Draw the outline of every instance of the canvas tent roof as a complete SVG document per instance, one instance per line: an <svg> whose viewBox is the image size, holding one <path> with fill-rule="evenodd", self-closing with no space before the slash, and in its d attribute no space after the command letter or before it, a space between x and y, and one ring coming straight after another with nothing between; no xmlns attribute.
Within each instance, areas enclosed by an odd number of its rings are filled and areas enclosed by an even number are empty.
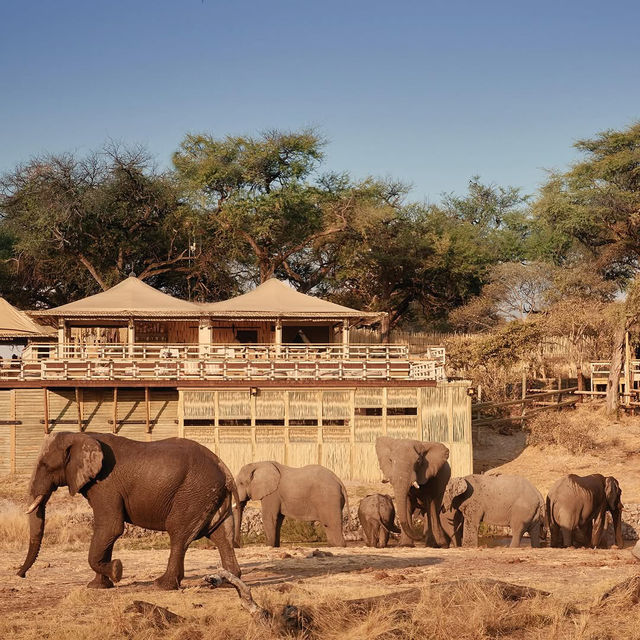
<svg viewBox="0 0 640 640"><path fill-rule="evenodd" d="M0 340L6 340L20 338L38 338L47 337L50 333L48 329L37 324L24 312L14 307L4 299L0 297Z"/></svg>
<svg viewBox="0 0 640 640"><path fill-rule="evenodd" d="M248 293L223 301L202 305L209 316L224 318L292 318L325 319L329 320L350 319L368 319L374 321L379 320L383 314L364 312L301 293L275 278L271 278Z"/></svg>
<svg viewBox="0 0 640 640"><path fill-rule="evenodd" d="M172 318L197 317L202 314L201 306L174 297L164 293L148 285L134 276L130 276L108 290L71 303L47 310L34 312L34 316L51 316L67 318Z"/></svg>

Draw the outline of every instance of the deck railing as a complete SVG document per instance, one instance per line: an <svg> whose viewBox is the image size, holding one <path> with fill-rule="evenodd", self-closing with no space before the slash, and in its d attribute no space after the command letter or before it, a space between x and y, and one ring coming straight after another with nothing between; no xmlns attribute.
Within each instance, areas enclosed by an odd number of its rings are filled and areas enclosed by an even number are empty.
<svg viewBox="0 0 640 640"><path fill-rule="evenodd" d="M236 344L214 345L180 344L130 344L88 345L42 343L29 345L20 360L6 361L0 369L0 379L24 380L68 380L89 381L112 380L287 380L381 380L433 380L444 379L444 348L433 348L431 353L419 359L409 358L407 345L361 344L281 344Z"/></svg>

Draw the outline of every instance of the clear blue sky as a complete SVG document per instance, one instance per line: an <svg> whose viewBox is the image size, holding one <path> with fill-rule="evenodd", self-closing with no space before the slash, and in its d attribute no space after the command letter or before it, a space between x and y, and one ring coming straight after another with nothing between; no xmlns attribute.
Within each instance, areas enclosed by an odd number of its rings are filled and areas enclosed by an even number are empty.
<svg viewBox="0 0 640 640"><path fill-rule="evenodd" d="M186 132L250 133L269 128L294 129L313 124L329 139L326 168L351 171L355 176L393 176L414 184L412 198L436 201L442 192L463 191L470 175L479 174L485 181L520 186L530 193L544 178L544 168L561 167L576 157L571 143L602 129L623 127L640 117L640 3L613 1L447 1L307 0L250 2L241 0L0 0L0 173L41 152L89 151L108 138L146 144L164 166Z"/></svg>

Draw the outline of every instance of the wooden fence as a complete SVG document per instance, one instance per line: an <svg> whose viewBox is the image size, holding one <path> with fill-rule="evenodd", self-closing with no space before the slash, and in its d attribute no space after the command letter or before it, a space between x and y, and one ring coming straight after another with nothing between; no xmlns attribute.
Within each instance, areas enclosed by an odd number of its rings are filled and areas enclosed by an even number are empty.
<svg viewBox="0 0 640 640"><path fill-rule="evenodd" d="M473 427L486 426L493 426L518 423L522 426L527 419L541 412L575 406L580 400L580 396L576 394L578 386L548 391L535 392L522 398L503 402L478 402L471 405L472 423ZM496 416L496 413L501 413L506 409L511 413L515 408L515 414L507 416Z"/></svg>

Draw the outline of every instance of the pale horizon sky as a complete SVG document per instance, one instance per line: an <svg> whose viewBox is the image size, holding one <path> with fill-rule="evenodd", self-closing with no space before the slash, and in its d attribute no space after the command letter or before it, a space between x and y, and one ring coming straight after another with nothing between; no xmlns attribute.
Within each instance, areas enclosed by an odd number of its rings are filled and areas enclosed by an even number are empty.
<svg viewBox="0 0 640 640"><path fill-rule="evenodd" d="M110 139L147 146L162 166L169 166L171 155L187 132L209 132L217 136L313 126L329 140L324 170L349 171L354 177L390 176L413 184L411 199L437 201L445 192L463 192L470 177L476 174L486 183L517 186L531 194L545 178L544 168L563 168L577 157L572 143L604 129L627 127L640 116L640 84L638 80L640 4L629 2L566 1L562 2L381 1L270 2L183 0L84 2L69 0L0 1L0 174L40 153L71 151L84 154Z"/></svg>

